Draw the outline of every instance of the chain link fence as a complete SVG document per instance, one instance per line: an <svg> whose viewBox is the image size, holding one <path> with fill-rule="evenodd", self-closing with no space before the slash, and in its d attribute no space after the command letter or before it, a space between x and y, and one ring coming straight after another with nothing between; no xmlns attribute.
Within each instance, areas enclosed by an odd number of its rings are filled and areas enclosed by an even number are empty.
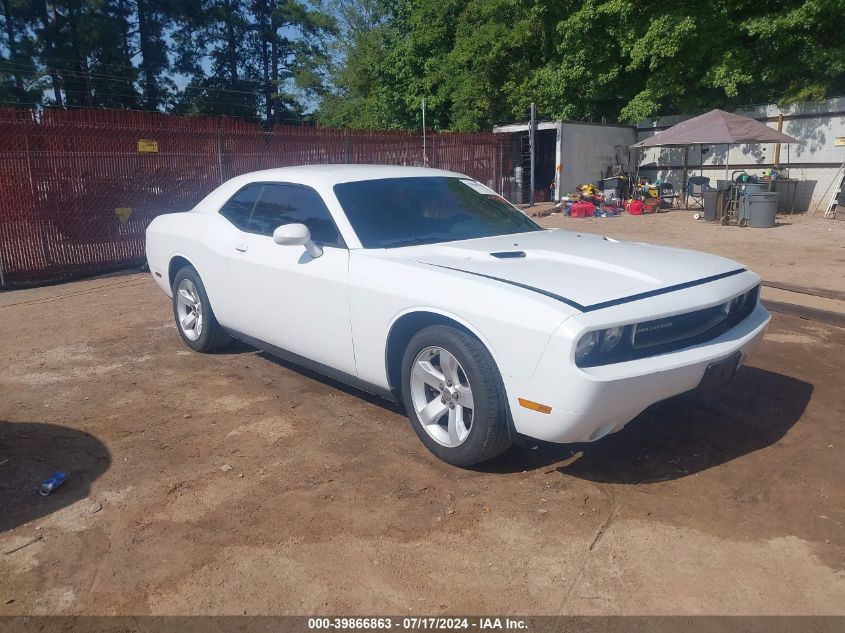
<svg viewBox="0 0 845 633"><path fill-rule="evenodd" d="M470 176L506 196L511 195L511 135L484 133L429 133L424 155L421 133L350 130L300 126L278 126L267 132L257 124L220 117L183 117L157 113L99 110L45 110L38 116L30 110L0 109L0 288L32 285L141 265L144 260L145 227L157 214L187 211L220 183L236 175L260 169L305 164L348 163L424 165L456 171Z"/></svg>

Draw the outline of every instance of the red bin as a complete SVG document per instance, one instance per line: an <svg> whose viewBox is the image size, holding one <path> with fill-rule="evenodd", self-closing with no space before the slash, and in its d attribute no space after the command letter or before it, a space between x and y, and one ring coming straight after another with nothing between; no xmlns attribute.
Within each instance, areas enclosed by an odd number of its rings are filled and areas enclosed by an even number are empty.
<svg viewBox="0 0 845 633"><path fill-rule="evenodd" d="M642 201L638 200L629 200L626 204L626 209L630 215L642 215L644 210L644 205Z"/></svg>
<svg viewBox="0 0 845 633"><path fill-rule="evenodd" d="M583 201L579 201L572 205L571 210L571 217L594 217L595 205L589 202Z"/></svg>

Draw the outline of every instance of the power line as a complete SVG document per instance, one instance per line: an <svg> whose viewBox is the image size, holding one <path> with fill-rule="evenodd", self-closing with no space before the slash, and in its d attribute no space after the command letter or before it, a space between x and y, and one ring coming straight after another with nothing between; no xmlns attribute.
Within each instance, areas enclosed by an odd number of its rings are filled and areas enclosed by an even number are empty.
<svg viewBox="0 0 845 633"><path fill-rule="evenodd" d="M212 87L210 86L186 85L186 86L173 92L163 92L163 99L166 101L168 96L178 96L181 94L191 92L205 92L203 91L222 93L245 95L257 97L262 97L265 93L260 90L251 91ZM96 86L93 86L91 91L81 90L76 90L62 86L61 90L66 93L79 94L85 94L105 96L105 95L116 96L116 93L108 93L97 90ZM135 92L122 94L117 96L129 96L143 98L142 94ZM273 91L274 96L284 94Z"/></svg>
<svg viewBox="0 0 845 633"><path fill-rule="evenodd" d="M208 118L224 117L238 120L251 121L262 123L267 122L264 118L256 116L196 113L197 114L166 112L155 110L143 110L131 108L112 108L100 106L92 106L69 104L65 104L60 108L54 108L50 106L38 106L45 110L53 110L57 109L72 110L106 111L148 113L183 118L201 117ZM304 127L316 126L305 119L279 118L273 117L270 122L276 122ZM16 101L0 100L0 106L13 106L23 110L32 109Z"/></svg>
<svg viewBox="0 0 845 633"><path fill-rule="evenodd" d="M165 82L158 82L151 80L130 77L128 76L109 75L93 72L87 72L75 69L71 69L55 67L52 67L43 71L35 71L45 74L54 69L64 75L69 75L74 79L82 79L86 78L109 80L125 81L133 83L160 85ZM223 92L236 94L259 95L264 93L260 91L251 91L198 85L189 83L182 88L177 90L177 92L184 92L188 90ZM262 87L265 85L263 81L242 79L240 81L257 85ZM16 65L11 62L0 60L0 66L4 65L9 66ZM22 65L17 66L23 70L32 70L31 67L25 67Z"/></svg>
<svg viewBox="0 0 845 633"><path fill-rule="evenodd" d="M92 64L109 67L117 69L123 69L142 72L146 70L141 66L123 64L116 62L110 62L96 61ZM288 41L292 44L306 42L310 39L301 33L295 33L294 29L295 37L287 37ZM73 69L54 66L44 63L45 67L52 69L61 70L65 72L72 72L79 69ZM214 50L206 48L206 52L202 53L202 57L211 57L210 53ZM168 66L171 51L167 50ZM280 27L280 29L292 28L290 25ZM163 71L169 72L173 72L172 68L167 68ZM0 63L11 63L11 61L1 60ZM288 47L289 55L293 47ZM138 54L137 51L133 56ZM170 48L165 46L166 49Z"/></svg>

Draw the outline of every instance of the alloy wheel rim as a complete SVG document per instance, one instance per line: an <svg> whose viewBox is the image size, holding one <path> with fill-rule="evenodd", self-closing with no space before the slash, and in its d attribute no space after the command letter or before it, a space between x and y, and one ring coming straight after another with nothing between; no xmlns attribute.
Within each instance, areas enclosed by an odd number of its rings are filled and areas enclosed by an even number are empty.
<svg viewBox="0 0 845 633"><path fill-rule="evenodd" d="M202 305L199 294L195 285L190 279L184 279L177 285L177 315L180 328L186 337L194 342L202 335L203 321L203 314Z"/></svg>
<svg viewBox="0 0 845 633"><path fill-rule="evenodd" d="M454 448L464 443L470 434L474 415L474 403L472 389L466 374L455 356L442 347L431 346L422 350L417 356L412 367L410 379L411 398L418 419L428 435L438 443L449 448Z"/></svg>

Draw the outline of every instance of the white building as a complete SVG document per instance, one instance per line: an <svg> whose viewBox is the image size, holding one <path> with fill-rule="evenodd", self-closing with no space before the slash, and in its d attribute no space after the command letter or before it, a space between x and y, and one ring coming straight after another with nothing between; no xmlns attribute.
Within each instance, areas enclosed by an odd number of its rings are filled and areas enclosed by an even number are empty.
<svg viewBox="0 0 845 633"><path fill-rule="evenodd" d="M609 166L617 164L619 158L627 156L628 147L637 141L635 126L562 121L552 122L541 122L537 124L535 178L535 200L548 200L551 182L555 183L555 198L559 200L561 193L573 192L580 184L599 181ZM500 190L508 195L512 202L527 203L530 179L530 153L528 149L529 124L524 123L498 126L493 129L495 133L512 133L511 172L511 183L501 183Z"/></svg>

